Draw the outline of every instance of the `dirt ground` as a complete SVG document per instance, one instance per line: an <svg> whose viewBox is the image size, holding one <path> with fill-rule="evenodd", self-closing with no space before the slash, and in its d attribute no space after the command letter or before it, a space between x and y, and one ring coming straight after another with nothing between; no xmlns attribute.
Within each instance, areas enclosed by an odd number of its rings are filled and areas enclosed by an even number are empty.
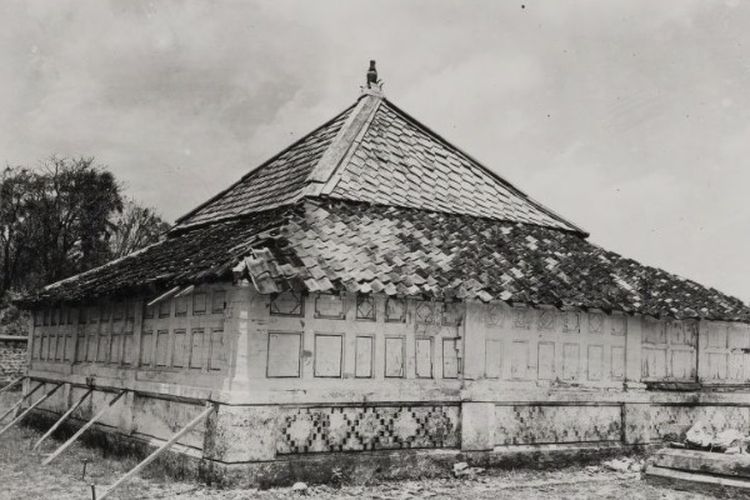
<svg viewBox="0 0 750 500"><path fill-rule="evenodd" d="M552 471L487 471L471 479L440 478L415 481L386 482L368 486L310 486L304 495L287 488L281 488L262 491L243 489L219 490L196 483L176 481L162 476L156 471L147 469L143 475L126 484L109 498L130 499L179 499L218 500L317 498L326 499L449 499L453 498L526 500L543 498L548 499L675 499L707 499L711 497L674 491L645 484L636 473L615 473L596 466L582 467L578 466ZM98 449L89 448L76 443L47 468L40 465L44 455L51 453L60 443L50 438L35 452L29 452L30 446L42 435L37 431L19 425L0 437L0 499L53 499L58 500L91 499L90 483L96 484L99 493L137 463L133 459L107 457ZM84 458L88 460L85 480L81 478ZM0 409L5 407L1 398Z"/></svg>

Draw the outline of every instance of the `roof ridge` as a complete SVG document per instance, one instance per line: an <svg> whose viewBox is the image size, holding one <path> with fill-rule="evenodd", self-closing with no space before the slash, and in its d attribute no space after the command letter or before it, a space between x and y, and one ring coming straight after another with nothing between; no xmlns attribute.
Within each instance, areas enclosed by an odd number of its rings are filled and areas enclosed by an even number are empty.
<svg viewBox="0 0 750 500"><path fill-rule="evenodd" d="M344 159L354 148L357 143L356 139L368 128L372 118L378 110L383 99L382 94L366 93L359 98L353 110L308 176L305 194L312 195L319 195L327 184L334 176L342 164Z"/></svg>

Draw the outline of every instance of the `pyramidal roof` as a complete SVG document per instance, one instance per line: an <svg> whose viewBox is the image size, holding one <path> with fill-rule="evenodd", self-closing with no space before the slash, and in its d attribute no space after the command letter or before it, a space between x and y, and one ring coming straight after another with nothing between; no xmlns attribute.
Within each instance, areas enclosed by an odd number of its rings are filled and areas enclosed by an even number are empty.
<svg viewBox="0 0 750 500"><path fill-rule="evenodd" d="M590 243L585 232L537 202L399 109L383 96L375 75L368 71L368 84L357 102L177 221L162 241L97 268L47 286L25 298L27 306L62 302L79 303L109 296L165 296L203 282L248 279L263 294L290 290L316 292L382 293L391 296L453 300L505 301L509 303L599 310L675 318L696 318L750 322L750 308L740 300L695 282L621 256Z"/></svg>
<svg viewBox="0 0 750 500"><path fill-rule="evenodd" d="M175 229L208 223L292 204L306 197L321 197L482 217L511 222L527 223L585 234L582 230L545 207L414 119L384 97L378 84L364 90L362 95L355 104L246 175L236 183L179 219Z"/></svg>

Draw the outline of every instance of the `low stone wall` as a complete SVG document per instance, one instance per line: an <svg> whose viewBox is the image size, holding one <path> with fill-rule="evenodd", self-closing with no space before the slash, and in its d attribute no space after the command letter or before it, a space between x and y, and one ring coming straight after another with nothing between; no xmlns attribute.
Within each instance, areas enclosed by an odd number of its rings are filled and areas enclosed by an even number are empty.
<svg viewBox="0 0 750 500"><path fill-rule="evenodd" d="M27 359L27 337L17 336L0 335L0 385L18 377L25 372Z"/></svg>
<svg viewBox="0 0 750 500"><path fill-rule="evenodd" d="M467 401L342 403L309 405L295 404L236 405L212 401L215 411L208 420L186 435L170 454L201 465L201 476L205 481L256 486L288 484L297 480L324 482L343 471L354 479L444 474L456 460L484 466L555 466L561 459L583 461L636 448L659 446L667 440L681 439L692 424L699 419L716 432L730 428L746 432L750 426L750 393L669 393L644 391L614 393L572 393L557 401ZM169 438L205 407L205 401L128 391L95 428L125 442L151 447ZM52 419L78 400L87 387L67 384L38 408ZM68 423L73 428L81 425L117 394L112 388L98 388ZM54 387L48 383L31 399L35 400ZM34 387L39 382L31 381L26 387Z"/></svg>

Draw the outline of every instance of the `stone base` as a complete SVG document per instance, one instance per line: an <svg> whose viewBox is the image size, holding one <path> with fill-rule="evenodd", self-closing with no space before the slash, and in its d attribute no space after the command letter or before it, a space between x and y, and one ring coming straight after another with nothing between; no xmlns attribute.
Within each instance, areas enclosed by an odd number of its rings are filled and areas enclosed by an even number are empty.
<svg viewBox="0 0 750 500"><path fill-rule="evenodd" d="M477 451L463 452L457 449L419 449L360 452L318 453L286 456L266 461L228 463L202 458L199 450L183 446L171 449L146 468L145 474L169 475L178 479L195 479L219 487L251 487L264 488L290 485L297 481L304 481L311 484L344 482L350 484L366 484L384 480L451 476L454 463L465 461L472 465L490 468L553 468L597 461L607 457L633 452L640 448L614 443L585 443L582 444L502 446L489 451ZM95 425L80 438L84 444L102 449L106 455L117 455L142 459L163 442L125 434L113 428ZM44 432L53 424L57 417L53 412L35 411L23 423ZM81 423L74 422L63 425L53 436L61 441L73 434Z"/></svg>

